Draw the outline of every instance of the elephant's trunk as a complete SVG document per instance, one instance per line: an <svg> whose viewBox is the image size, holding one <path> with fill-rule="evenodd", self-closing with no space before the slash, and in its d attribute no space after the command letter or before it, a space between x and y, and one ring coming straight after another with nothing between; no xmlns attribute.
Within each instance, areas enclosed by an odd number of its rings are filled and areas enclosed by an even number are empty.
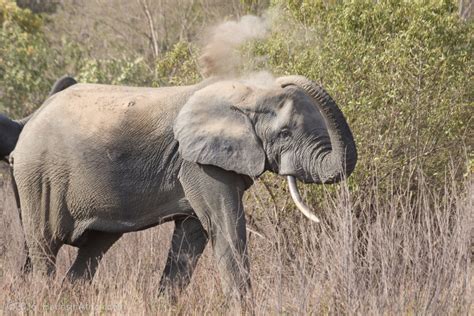
<svg viewBox="0 0 474 316"><path fill-rule="evenodd" d="M340 181L343 177L347 177L351 174L355 167L357 159L357 152L354 140L350 129L342 113L332 98L322 87L302 76L289 76L277 78L277 83L284 87L290 85L295 85L303 89L309 95L313 98L315 104L320 111L326 123L331 144L331 150L317 156L314 166L316 171L312 172L315 182L328 183L334 183Z"/></svg>

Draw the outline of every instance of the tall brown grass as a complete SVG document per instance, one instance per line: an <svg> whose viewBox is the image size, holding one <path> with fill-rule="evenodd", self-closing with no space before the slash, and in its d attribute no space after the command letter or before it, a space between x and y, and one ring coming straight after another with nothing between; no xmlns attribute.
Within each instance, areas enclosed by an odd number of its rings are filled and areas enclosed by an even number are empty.
<svg viewBox="0 0 474 316"><path fill-rule="evenodd" d="M467 179L462 184L446 175L446 185L441 191L433 189L425 182L422 171L416 169L407 176L392 175L390 190L381 190L376 176L368 180L370 189L353 194L345 183L319 197L317 207L322 213L323 223L319 225L311 223L294 210L283 185L268 177L256 183L246 196L253 289L253 307L256 314L466 314L470 313L472 300L471 243L473 220L473 180ZM0 283L0 308L4 314L35 312L58 314L70 313L157 314L219 314L231 312L222 294L218 274L211 252L208 248L200 261L191 284L175 306L157 295L158 283L166 256L173 224L167 224L138 233L127 234L105 255L93 284L61 285L61 280L74 257L75 249L63 247L57 263L58 272L54 280L21 278L19 271L22 253L21 238L9 186L4 184L2 214L0 224L0 267L2 275ZM304 193L308 196L312 190L302 187Z"/></svg>

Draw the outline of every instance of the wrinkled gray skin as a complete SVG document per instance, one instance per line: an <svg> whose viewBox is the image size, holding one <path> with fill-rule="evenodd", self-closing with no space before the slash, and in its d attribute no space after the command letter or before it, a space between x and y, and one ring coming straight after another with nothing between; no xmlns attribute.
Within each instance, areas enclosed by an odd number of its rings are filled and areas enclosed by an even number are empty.
<svg viewBox="0 0 474 316"><path fill-rule="evenodd" d="M24 127L14 151L14 173L21 201L23 223L34 271L52 274L57 253L63 243L79 247L77 257L67 275L70 280L92 278L102 256L124 233L142 230L169 221L176 222L171 246L161 282L161 291L177 293L188 284L198 259L210 239L226 293L237 297L246 293L250 285L246 240L246 227L242 196L257 177L267 170L283 175L292 175L307 183L332 183L351 173L355 166L356 151L352 135L340 111L332 100L321 88L302 77L278 78L278 84L262 87L236 80L211 79L192 86L153 88L142 88L88 84L76 84L49 98Z"/></svg>

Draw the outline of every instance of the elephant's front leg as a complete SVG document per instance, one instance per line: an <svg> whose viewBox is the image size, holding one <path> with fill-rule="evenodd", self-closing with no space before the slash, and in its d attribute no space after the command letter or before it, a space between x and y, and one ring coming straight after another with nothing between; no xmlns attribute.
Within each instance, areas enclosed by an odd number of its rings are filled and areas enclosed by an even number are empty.
<svg viewBox="0 0 474 316"><path fill-rule="evenodd" d="M230 211L229 209L212 220L211 229L211 238L214 254L216 258L223 285L224 291L228 296L232 296L241 300L250 288L249 262L247 253L246 236L246 226L243 208L240 206Z"/></svg>
<svg viewBox="0 0 474 316"><path fill-rule="evenodd" d="M160 283L160 293L168 294L173 301L176 300L177 295L189 284L191 277L198 260L204 249L208 240L206 232L198 219L192 216L181 219L175 221L175 227L168 257Z"/></svg>
<svg viewBox="0 0 474 316"><path fill-rule="evenodd" d="M180 180L183 186L186 196L208 233L210 237L220 273L225 293L239 300L249 291L250 287L249 265L247 253L245 216L242 201L243 194L252 182L250 178L212 166L207 166L184 162L180 174Z"/></svg>

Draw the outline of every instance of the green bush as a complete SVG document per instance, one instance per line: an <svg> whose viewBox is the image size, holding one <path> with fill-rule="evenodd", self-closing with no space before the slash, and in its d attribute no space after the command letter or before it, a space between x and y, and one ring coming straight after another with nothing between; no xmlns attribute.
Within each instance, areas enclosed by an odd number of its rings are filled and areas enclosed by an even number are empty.
<svg viewBox="0 0 474 316"><path fill-rule="evenodd" d="M452 163L457 164L460 178L465 173L466 149L470 153L474 134L468 128L473 112L473 49L472 45L473 23L460 21L454 1L416 1L410 2L398 0L376 1L362 0L350 1L289 0L273 2L283 12L274 23L272 36L268 40L253 46L254 53L265 57L265 61L260 67L268 67L278 74L300 74L321 82L337 101L348 119L354 133L359 151L359 162L351 182L363 189L369 184L371 175L377 174L379 181L410 172L416 167L422 167L433 185L442 185L447 165Z"/></svg>
<svg viewBox="0 0 474 316"><path fill-rule="evenodd" d="M165 85L176 85L191 84L195 83L201 79L201 76L199 72L198 65L196 61L196 57L193 53L193 47L190 43L184 42L178 42L173 46L171 50L166 53L163 58L157 61L156 66L156 73L155 82L158 86Z"/></svg>
<svg viewBox="0 0 474 316"><path fill-rule="evenodd" d="M43 18L32 13L27 9L21 9L11 0L0 0L0 44L0 111L14 117L22 117L32 112L43 102L55 80L65 74L73 75L81 82L143 86L155 86L185 84L195 83L201 78L192 51L192 44L185 42L179 42L172 46L170 50L164 53L161 59L151 63L145 61L142 57L128 56L118 59L95 59L87 56L91 55L87 48L81 47L80 43L74 43L63 38L61 42L61 47L52 47L48 41L43 30Z"/></svg>
<svg viewBox="0 0 474 316"><path fill-rule="evenodd" d="M122 59L106 59L102 60L98 59L90 59L85 61L78 71L77 78L79 82L108 84L127 85L147 85L152 79L152 75L142 58L129 59L126 58Z"/></svg>
<svg viewBox="0 0 474 316"><path fill-rule="evenodd" d="M104 59L105 60L89 59L82 63L77 72L77 77L80 82L140 86L155 86L176 85L191 84L199 81L200 77L195 59L192 53L192 48L191 44L184 42L178 42L158 60L153 65L148 63L142 58Z"/></svg>
<svg viewBox="0 0 474 316"><path fill-rule="evenodd" d="M49 49L41 31L41 19L27 10L18 8L13 1L4 0L0 0L0 111L5 112L13 116L21 116L30 111L42 102L50 87L50 83L43 79L48 67L48 57Z"/></svg>

